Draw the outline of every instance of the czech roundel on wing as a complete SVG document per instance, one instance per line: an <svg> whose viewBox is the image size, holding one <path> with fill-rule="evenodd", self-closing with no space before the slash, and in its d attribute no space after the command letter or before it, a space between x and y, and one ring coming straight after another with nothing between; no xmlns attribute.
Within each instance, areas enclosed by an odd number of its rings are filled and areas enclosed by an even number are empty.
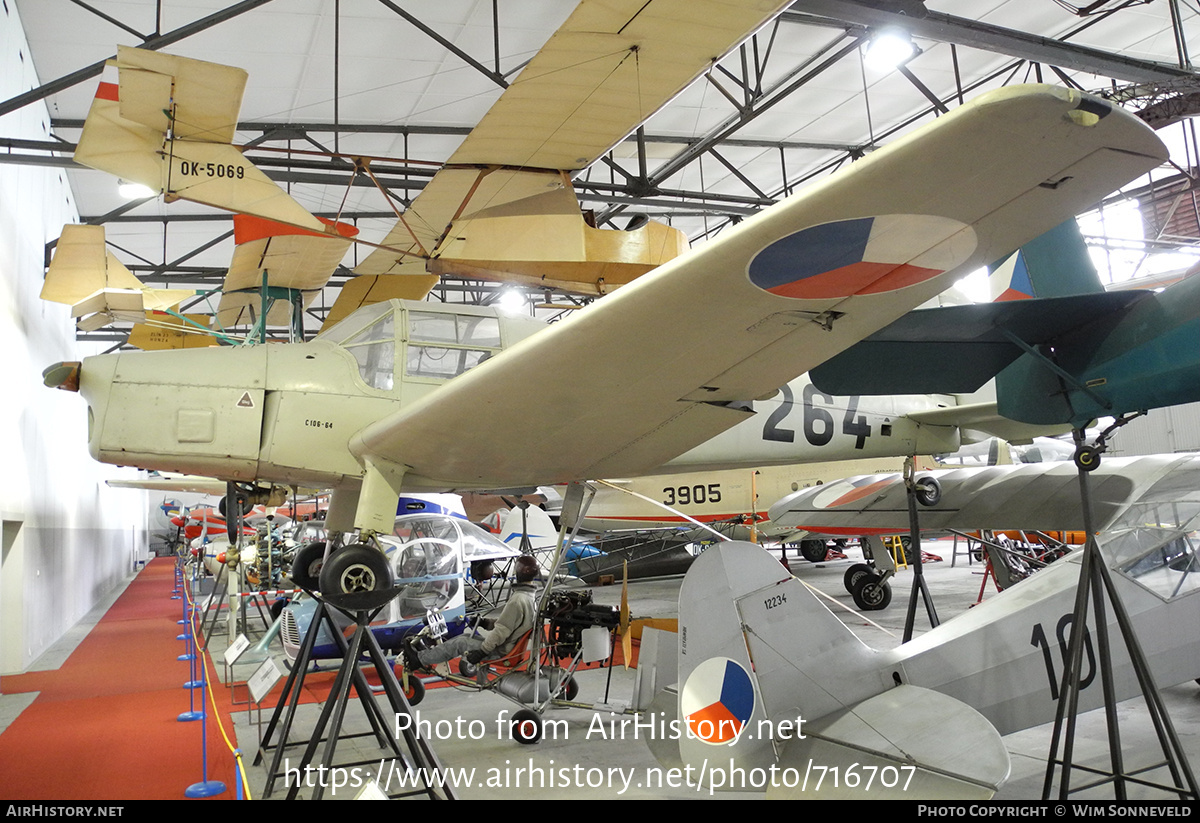
<svg viewBox="0 0 1200 823"><path fill-rule="evenodd" d="M948 218L920 215L883 215L872 217L832 222L811 227L782 238L763 249L749 264L749 278L756 286L777 295L803 299L842 298L857 294L876 294L897 290L926 281L960 264L974 252L976 244L974 232L962 223Z"/></svg>
<svg viewBox="0 0 1200 823"><path fill-rule="evenodd" d="M749 674L738 662L728 658L716 657L702 662L687 679L681 699L681 708L691 734L704 742L716 745L734 743L752 716L755 706L755 690Z"/></svg>

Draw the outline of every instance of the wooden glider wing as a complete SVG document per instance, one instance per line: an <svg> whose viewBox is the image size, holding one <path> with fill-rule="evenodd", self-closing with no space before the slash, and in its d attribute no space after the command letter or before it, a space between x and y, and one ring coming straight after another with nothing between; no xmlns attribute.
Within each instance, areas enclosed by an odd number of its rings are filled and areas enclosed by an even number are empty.
<svg viewBox="0 0 1200 823"><path fill-rule="evenodd" d="M657 223L632 232L601 231L584 224L568 175L592 164L726 54L789 4L771 0L583 0L479 123L389 233L383 245L400 251L376 250L355 271L371 275L425 273L427 257L431 271L531 282L596 294L625 283L679 254L687 245L681 233ZM515 217L536 218L540 226L534 237L513 236L512 223Z"/></svg>
<svg viewBox="0 0 1200 823"><path fill-rule="evenodd" d="M259 308L263 285L301 292L302 307L307 307L326 284L348 250L357 229L348 224L317 218L337 233L314 232L247 215L234 215L235 252L223 286L217 321L224 327L252 323L250 307ZM291 314L289 301L281 300L268 312L268 325L287 325Z"/></svg>
<svg viewBox="0 0 1200 823"><path fill-rule="evenodd" d="M498 488L645 472L751 415L743 403L768 394L938 293L961 275L1006 254L1165 159L1163 144L1137 119L1090 97L1043 85L993 91L765 212L503 353L354 436L350 446L361 461L437 482L455 478L461 487Z"/></svg>

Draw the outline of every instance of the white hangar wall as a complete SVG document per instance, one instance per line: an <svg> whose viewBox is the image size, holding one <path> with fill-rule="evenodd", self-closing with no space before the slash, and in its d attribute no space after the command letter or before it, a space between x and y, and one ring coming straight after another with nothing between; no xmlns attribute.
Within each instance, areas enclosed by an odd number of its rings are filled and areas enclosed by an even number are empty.
<svg viewBox="0 0 1200 823"><path fill-rule="evenodd" d="M98 351L76 343L68 307L40 301L45 244L60 235L62 224L79 220L63 169L0 163L0 357L3 363L0 402L0 672L11 673L23 670L132 572L135 556L145 557L147 538L146 494L107 488L103 480L125 472L93 462L86 450L86 407L80 396L43 387L41 369L55 361L80 359ZM0 4L0 99L6 99L40 85L15 7L11 1ZM49 140L49 111L39 102L0 118L0 135L13 138Z"/></svg>
<svg viewBox="0 0 1200 823"><path fill-rule="evenodd" d="M1130 455L1169 454L1190 451L1200 451L1200 403L1191 403L1177 406L1150 410L1146 416L1136 419L1122 428L1114 437L1108 453L1119 456Z"/></svg>

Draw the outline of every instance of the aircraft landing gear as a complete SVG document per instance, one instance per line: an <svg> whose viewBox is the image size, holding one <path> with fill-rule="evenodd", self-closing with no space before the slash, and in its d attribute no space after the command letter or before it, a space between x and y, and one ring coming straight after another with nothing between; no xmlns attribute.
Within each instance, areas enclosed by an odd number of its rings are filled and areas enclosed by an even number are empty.
<svg viewBox="0 0 1200 823"><path fill-rule="evenodd" d="M389 562L382 552L370 545L358 543L334 551L319 571L319 588L326 600L333 605L345 609L374 609L384 606L392 597L393 576Z"/></svg>
<svg viewBox="0 0 1200 823"><path fill-rule="evenodd" d="M1073 456L1074 465L1082 472L1092 472L1100 465L1102 454L1107 450L1107 440L1120 428L1138 417L1145 415L1147 411L1139 411L1134 413L1120 416L1096 438L1095 442L1089 445L1084 443L1085 432L1082 428L1074 430L1074 435L1076 443L1076 450Z"/></svg>
<svg viewBox="0 0 1200 823"><path fill-rule="evenodd" d="M891 585L879 575L872 572L861 576L855 583L851 591L852 596L857 607L861 610L866 611L884 609L890 604L892 597Z"/></svg>
<svg viewBox="0 0 1200 823"><path fill-rule="evenodd" d="M857 563L852 565L846 570L843 580L844 586L847 592L852 594L857 583L866 576L874 574L872 567L865 563Z"/></svg>
<svg viewBox="0 0 1200 823"><path fill-rule="evenodd" d="M510 735L512 739L527 745L535 744L541 740L543 730L541 717L535 712L529 709L520 709L513 714L510 726Z"/></svg>
<svg viewBox="0 0 1200 823"><path fill-rule="evenodd" d="M326 550L326 541L319 541L306 544L295 553L289 575L293 582L301 588L311 591L320 589L319 577L324 561Z"/></svg>
<svg viewBox="0 0 1200 823"><path fill-rule="evenodd" d="M807 539L800 542L800 552L806 561L815 563L825 561L828 551L827 545L823 539Z"/></svg>

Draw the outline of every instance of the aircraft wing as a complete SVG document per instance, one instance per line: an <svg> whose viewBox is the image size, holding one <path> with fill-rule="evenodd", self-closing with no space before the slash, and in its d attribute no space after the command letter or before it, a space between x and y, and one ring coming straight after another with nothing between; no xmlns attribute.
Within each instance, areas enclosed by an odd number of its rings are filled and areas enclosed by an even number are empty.
<svg viewBox="0 0 1200 823"><path fill-rule="evenodd" d="M223 327L250 323L250 307L258 310L261 300L260 294L265 279L268 286L295 290L301 293L303 306L307 307L324 286L346 253L358 230L352 225L316 218L337 233L314 232L247 215L234 215L235 250L222 290L217 319ZM268 324L287 325L291 316L291 305L284 299L268 311Z"/></svg>
<svg viewBox="0 0 1200 823"><path fill-rule="evenodd" d="M1020 529L1033 530L1079 530L1083 528L1078 471L1072 461L919 472L919 477L934 476L941 486L941 499L935 507L918 507L921 528L932 530ZM808 488L785 497L769 509L771 522L816 533L835 534L892 534L909 531L907 495L900 473L849 478L819 487ZM1096 529L1106 529L1133 505L1196 499L1200 485L1200 460L1192 456L1162 455L1132 458L1107 458L1088 476Z"/></svg>
<svg viewBox="0 0 1200 823"><path fill-rule="evenodd" d="M905 416L924 425L957 427L962 432L963 443L976 442L983 438L973 439L975 433L981 433L989 437L997 437L1014 444L1026 444L1036 437L1052 436L1069 432L1070 428L1067 424L1044 425L1040 426L1015 421L1001 415L995 402L957 405L923 411L910 411Z"/></svg>
<svg viewBox="0 0 1200 823"><path fill-rule="evenodd" d="M540 50L411 205L382 244L402 252L375 250L355 270L357 274L426 274L425 258L435 253L452 221L521 201L524 212L577 222L581 220L568 173L584 169L613 147L744 39L790 4L772 0L583 0L564 24ZM556 232L547 230L545 242L552 242ZM646 264L637 274L654 267Z"/></svg>
<svg viewBox="0 0 1200 823"><path fill-rule="evenodd" d="M1006 254L1166 158L1161 142L1134 117L1091 98L1045 85L1001 89L979 98L740 225L479 366L355 435L350 447L360 461L390 476L469 488L498 488L645 472L748 417L744 402L765 396L940 292L959 276Z"/></svg>
<svg viewBox="0 0 1200 823"><path fill-rule="evenodd" d="M972 393L1024 353L1022 344L1035 346L1063 336L1106 315L1119 315L1150 293L1145 291L1123 291L1030 300L944 307L912 311L812 371L811 377L820 390L837 395L878 395L916 393Z"/></svg>

